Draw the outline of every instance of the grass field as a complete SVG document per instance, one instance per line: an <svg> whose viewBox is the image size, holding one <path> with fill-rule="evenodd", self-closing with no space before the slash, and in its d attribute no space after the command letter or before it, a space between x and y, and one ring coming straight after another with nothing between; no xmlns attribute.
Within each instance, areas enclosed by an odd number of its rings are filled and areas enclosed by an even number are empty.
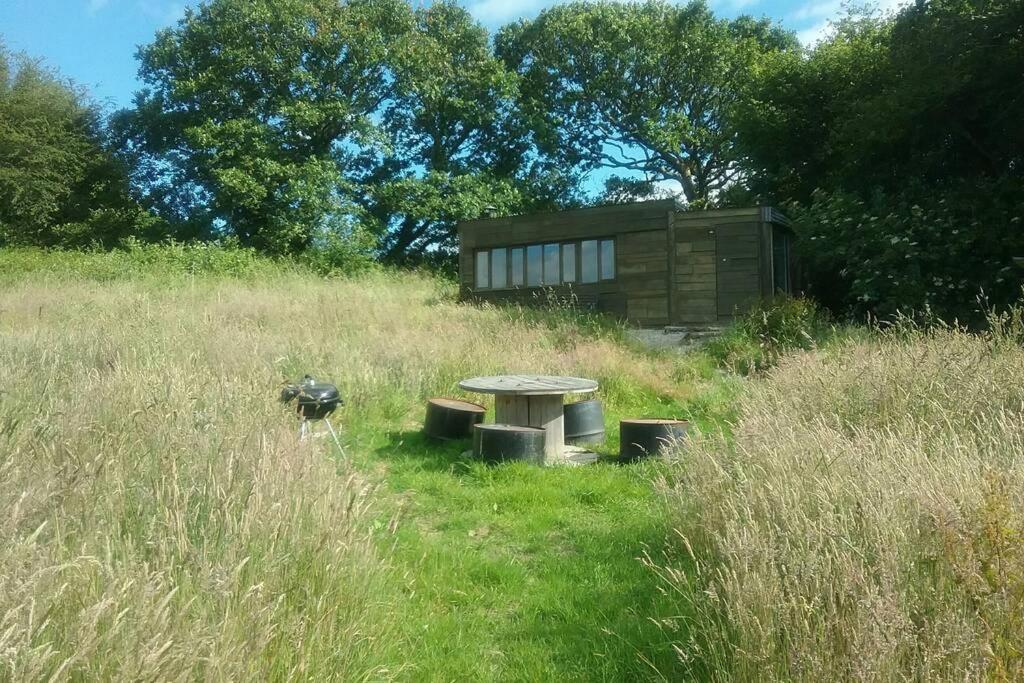
<svg viewBox="0 0 1024 683"><path fill-rule="evenodd" d="M994 322L987 334L900 325L887 331L825 331L800 302L752 318L701 353L663 356L632 346L614 324L569 311L462 306L451 285L426 275L375 272L327 281L293 264L205 248L145 248L125 255L0 252L0 504L8 513L0 518L0 680L925 680L1019 680L1024 674L1024 326L1020 309ZM602 463L582 468L487 467L462 456L466 444L434 444L419 434L426 397L457 394L456 381L472 375L526 371L587 376L600 381L609 435ZM339 384L348 403L338 415L344 455L327 438L298 442L295 419L275 401L282 383L308 372ZM623 467L613 463L618 418L645 415L691 418L694 435L679 459Z"/></svg>
<svg viewBox="0 0 1024 683"><path fill-rule="evenodd" d="M1024 680L1024 326L1019 308L979 335L942 327L925 331L906 325L831 349L790 355L764 380L752 383L739 401L737 425L728 439L708 435L691 443L684 460L662 483L688 560L658 566L667 586L692 605L679 625L681 657L701 663L715 680Z"/></svg>
<svg viewBox="0 0 1024 683"><path fill-rule="evenodd" d="M11 680L78 678L232 679L299 678L442 680L631 680L671 678L681 665L657 618L674 616L679 605L658 591L658 578L638 558L661 555L669 530L665 502L654 489L651 468L599 464L585 468L488 467L466 461L463 444L435 446L418 435L427 396L454 394L456 380L477 374L522 371L580 374L602 382L612 453L618 416L678 414L710 427L723 421L742 379L720 378L707 360L654 356L627 347L614 326L556 311L541 313L457 305L451 287L429 277L381 274L329 281L276 267L223 279L156 264L122 279L85 260L75 276L50 267L8 276L0 296L0 502L11 513L0 524L0 671ZM325 441L298 444L294 419L275 400L282 382L307 372L338 382L348 402L339 417L347 458Z"/></svg>

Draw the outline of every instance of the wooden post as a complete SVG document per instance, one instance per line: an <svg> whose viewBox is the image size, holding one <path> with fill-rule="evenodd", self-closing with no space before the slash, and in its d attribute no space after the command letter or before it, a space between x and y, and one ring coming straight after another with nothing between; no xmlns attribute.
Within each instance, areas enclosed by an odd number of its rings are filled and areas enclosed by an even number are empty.
<svg viewBox="0 0 1024 683"><path fill-rule="evenodd" d="M677 265L677 258L674 219L675 211L673 207L668 211L666 232L668 261L666 279L667 277L667 325L675 325L679 318L676 311L676 300L675 289L677 285L675 276Z"/></svg>
<svg viewBox="0 0 1024 683"><path fill-rule="evenodd" d="M545 442L545 462L549 463L562 457L564 450L564 433L563 394L529 396L529 426L542 428L546 431Z"/></svg>
<svg viewBox="0 0 1024 683"><path fill-rule="evenodd" d="M520 395L504 394L496 394L495 399L495 423L502 424L529 426L533 426L529 421L529 402L528 397Z"/></svg>

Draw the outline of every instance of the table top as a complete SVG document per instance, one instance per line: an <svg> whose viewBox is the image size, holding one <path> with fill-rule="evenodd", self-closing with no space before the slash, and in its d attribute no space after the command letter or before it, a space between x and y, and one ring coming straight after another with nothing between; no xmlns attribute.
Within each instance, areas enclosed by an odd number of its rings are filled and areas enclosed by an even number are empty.
<svg viewBox="0 0 1024 683"><path fill-rule="evenodd" d="M491 394L536 396L541 395L559 395L595 391L598 387L598 383L592 380L574 377L535 375L501 375L497 376L478 377L464 380L459 383L460 388L470 392Z"/></svg>

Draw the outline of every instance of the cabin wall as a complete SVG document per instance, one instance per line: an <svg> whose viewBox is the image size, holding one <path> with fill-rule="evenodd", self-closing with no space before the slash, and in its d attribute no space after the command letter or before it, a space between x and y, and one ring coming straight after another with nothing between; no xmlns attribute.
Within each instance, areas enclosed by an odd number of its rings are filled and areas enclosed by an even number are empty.
<svg viewBox="0 0 1024 683"><path fill-rule="evenodd" d="M645 326L661 326L669 324L668 247L668 225L675 206L672 201L656 201L629 205L618 205L573 211L471 221L460 224L460 288L463 299L497 302L541 303L550 295L560 298L575 297L580 303ZM595 283L491 290L475 290L474 285L474 257L478 249L603 238L615 239L616 271L614 280Z"/></svg>
<svg viewBox="0 0 1024 683"><path fill-rule="evenodd" d="M460 224L460 281L462 298L496 302L541 303L550 296L561 298L575 297L580 303L645 326L684 325L714 325L726 323L758 301L774 295L773 249L774 225L785 220L774 210L762 207L689 212L676 210L673 200L665 200L553 213L470 221ZM478 249L606 238L615 239L616 279L597 283L490 290L474 288L475 253Z"/></svg>
<svg viewBox="0 0 1024 683"><path fill-rule="evenodd" d="M673 303L672 325L713 325L732 321L735 313L743 311L762 296L766 282L763 270L763 236L765 231L760 209L755 207L701 212L677 212L674 217L675 246L674 250Z"/></svg>

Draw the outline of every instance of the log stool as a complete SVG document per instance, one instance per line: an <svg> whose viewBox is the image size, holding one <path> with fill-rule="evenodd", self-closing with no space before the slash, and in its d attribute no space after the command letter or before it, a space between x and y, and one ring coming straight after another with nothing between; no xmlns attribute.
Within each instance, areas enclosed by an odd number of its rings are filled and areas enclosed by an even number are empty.
<svg viewBox="0 0 1024 683"><path fill-rule="evenodd" d="M544 462L545 429L503 424L477 424L473 431L473 456L490 463L519 460L540 464Z"/></svg>
<svg viewBox="0 0 1024 683"><path fill-rule="evenodd" d="M689 422L673 419L632 419L620 421L620 460L631 461L646 457L659 455L673 443L683 439L686 435Z"/></svg>
<svg viewBox="0 0 1024 683"><path fill-rule="evenodd" d="M446 398L430 398L428 402L423 432L429 437L442 440L449 440L471 438L473 426L483 421L486 410L483 406L465 401Z"/></svg>
<svg viewBox="0 0 1024 683"><path fill-rule="evenodd" d="M564 404L565 438L565 443L570 445L593 444L603 443L605 439L605 431L603 410L601 401L596 399Z"/></svg>

